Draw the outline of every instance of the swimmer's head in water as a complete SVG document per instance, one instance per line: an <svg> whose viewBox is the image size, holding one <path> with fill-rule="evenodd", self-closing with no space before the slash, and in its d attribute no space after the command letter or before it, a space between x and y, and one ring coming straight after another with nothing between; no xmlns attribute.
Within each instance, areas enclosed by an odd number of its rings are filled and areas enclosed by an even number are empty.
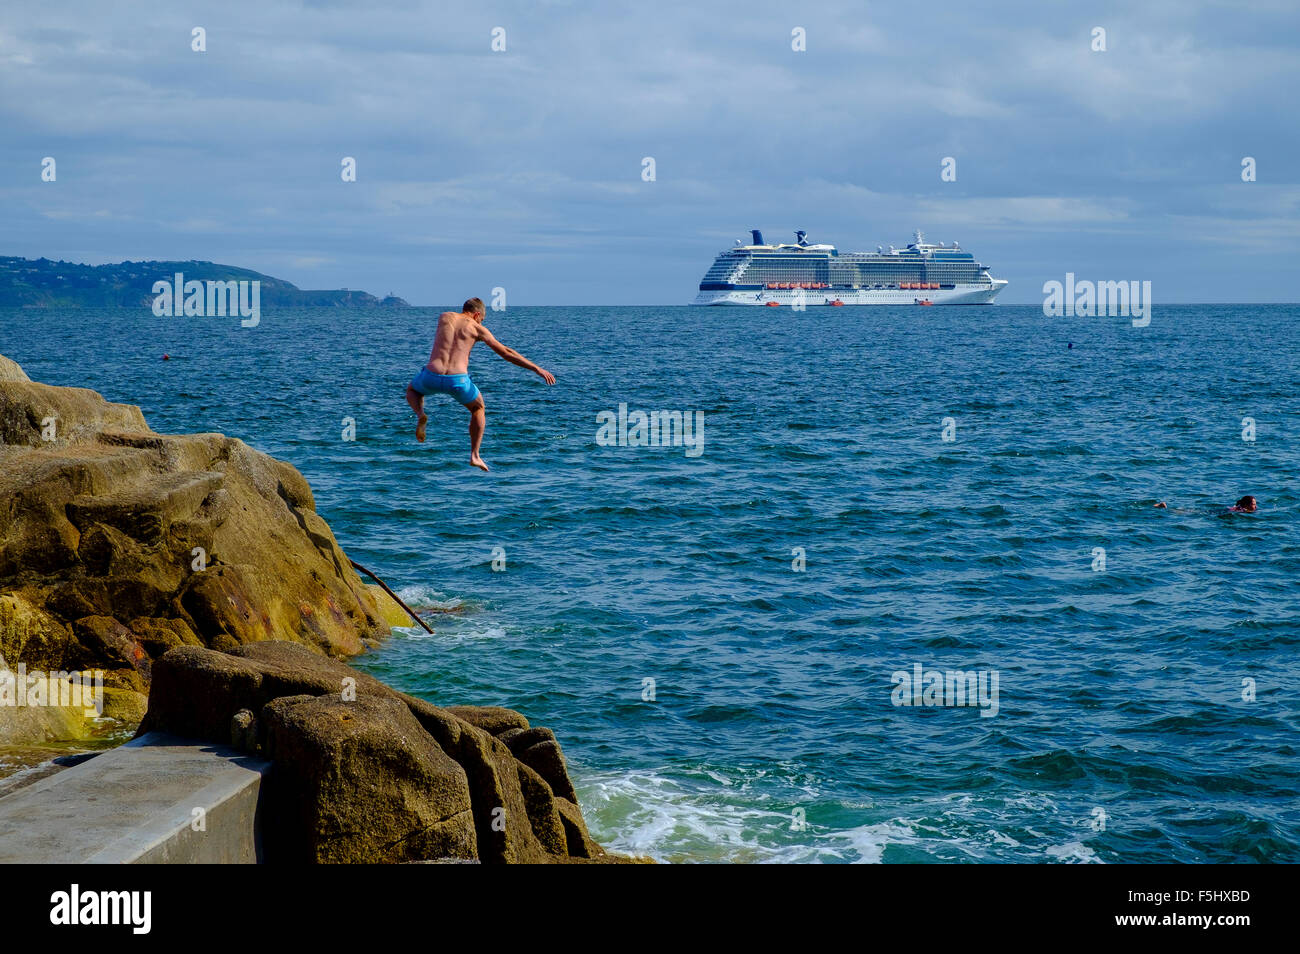
<svg viewBox="0 0 1300 954"><path fill-rule="evenodd" d="M1253 496L1247 495L1238 500L1232 509L1241 512L1254 513L1257 509L1257 499Z"/></svg>

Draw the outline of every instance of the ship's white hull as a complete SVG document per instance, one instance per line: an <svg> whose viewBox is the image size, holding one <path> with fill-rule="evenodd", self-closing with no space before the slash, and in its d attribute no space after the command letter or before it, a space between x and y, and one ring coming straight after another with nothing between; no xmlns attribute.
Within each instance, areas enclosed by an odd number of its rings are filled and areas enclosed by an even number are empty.
<svg viewBox="0 0 1300 954"><path fill-rule="evenodd" d="M991 284L960 285L947 289L918 290L898 289L869 289L809 290L781 289L700 291L691 305L737 305L766 306L770 301L785 306L792 306L799 302L809 307L828 305L831 301L838 300L845 305L914 305L918 299L929 301L934 305L991 304L1008 281L995 279Z"/></svg>

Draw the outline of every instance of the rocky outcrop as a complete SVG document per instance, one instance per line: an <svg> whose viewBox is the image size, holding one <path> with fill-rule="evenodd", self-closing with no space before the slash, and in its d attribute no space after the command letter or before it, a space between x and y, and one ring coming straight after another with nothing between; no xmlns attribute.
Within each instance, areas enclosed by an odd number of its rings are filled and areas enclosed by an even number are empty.
<svg viewBox="0 0 1300 954"><path fill-rule="evenodd" d="M359 863L460 860L493 863L611 862L630 860L606 853L587 832L558 742L548 729L530 727L526 717L507 708L440 707L396 691L369 676L289 642L257 642L223 653L200 647L177 647L155 662L149 709L139 732L157 731L243 747L272 759L263 830L268 863L336 862Z"/></svg>
<svg viewBox="0 0 1300 954"><path fill-rule="evenodd" d="M439 707L398 692L342 663L408 619L392 599L376 596L362 583L316 510L309 485L297 470L222 434L164 435L151 432L137 407L109 403L93 391L32 383L17 365L0 355L0 654L8 664L49 672L103 671L105 704L127 722L143 717L139 733L156 730L258 752L272 760L263 823L266 858L272 862L384 862L451 861L518 863L628 860L607 853L589 836L555 735L507 708ZM84 710L0 708L0 742L38 741L80 732L89 717Z"/></svg>
<svg viewBox="0 0 1300 954"><path fill-rule="evenodd" d="M30 380L21 367L15 362L3 355L0 355L0 382L7 382L11 381L26 382Z"/></svg>
<svg viewBox="0 0 1300 954"><path fill-rule="evenodd" d="M228 650L261 640L293 641L324 655L346 658L389 632L386 614L353 570L315 506L310 486L296 469L221 434L164 435L151 432L138 407L107 402L94 391L32 383L17 364L0 356L0 654L11 666L21 660L31 670L104 670L106 687L145 693L154 661L172 648L189 645Z"/></svg>
<svg viewBox="0 0 1300 954"><path fill-rule="evenodd" d="M364 695L347 702L341 694L284 696L269 702L261 711L265 752L273 756L275 769L268 784L269 822L267 840L268 859L303 862L397 862L444 858L477 859L477 838L466 772L427 735L401 700Z"/></svg>

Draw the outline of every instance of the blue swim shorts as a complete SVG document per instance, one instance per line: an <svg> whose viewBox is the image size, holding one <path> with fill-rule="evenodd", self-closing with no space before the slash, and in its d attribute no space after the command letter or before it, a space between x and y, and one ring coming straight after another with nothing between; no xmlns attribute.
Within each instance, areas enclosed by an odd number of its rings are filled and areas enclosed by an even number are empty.
<svg viewBox="0 0 1300 954"><path fill-rule="evenodd" d="M480 392L467 373L448 375L432 374L427 368L422 368L411 382L411 387L424 396L435 393L448 394L463 405L467 406L475 402L480 396Z"/></svg>

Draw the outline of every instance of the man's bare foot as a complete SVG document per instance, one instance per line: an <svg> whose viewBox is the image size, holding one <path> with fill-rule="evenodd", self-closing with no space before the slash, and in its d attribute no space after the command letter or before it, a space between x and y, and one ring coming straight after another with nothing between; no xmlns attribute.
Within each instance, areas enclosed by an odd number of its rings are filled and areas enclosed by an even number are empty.
<svg viewBox="0 0 1300 954"><path fill-rule="evenodd" d="M417 442L425 442L426 436L427 414L421 413L418 418L416 433Z"/></svg>
<svg viewBox="0 0 1300 954"><path fill-rule="evenodd" d="M470 461L471 465L479 468L486 472L489 471L489 468L479 455L472 455Z"/></svg>

